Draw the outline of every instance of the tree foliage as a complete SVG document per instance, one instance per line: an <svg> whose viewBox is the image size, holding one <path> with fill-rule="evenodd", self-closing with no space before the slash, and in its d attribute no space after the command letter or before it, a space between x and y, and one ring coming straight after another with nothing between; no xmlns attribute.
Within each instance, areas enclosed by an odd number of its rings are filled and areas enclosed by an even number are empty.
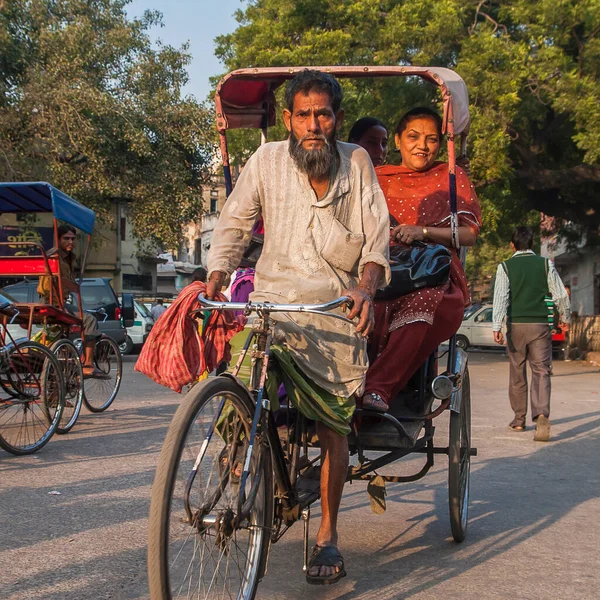
<svg viewBox="0 0 600 600"><path fill-rule="evenodd" d="M446 66L458 71L469 87L472 119L470 153L472 173L484 208L483 245L473 253L478 271L489 269L497 251L482 250L483 246L506 244L513 225L540 221L538 211L580 224L589 233L597 234L600 222L600 2L596 0L410 0L248 0L236 16L239 26L233 33L217 38L217 55L228 69L257 66L349 64L390 64ZM415 105L434 101L435 95L429 86L413 82L365 81L345 82L347 123L367 114L380 117L392 127L400 114ZM247 151L248 138L241 139Z"/></svg>
<svg viewBox="0 0 600 600"><path fill-rule="evenodd" d="M0 177L4 180L47 180L98 212L105 219L109 217L111 203L118 199L129 201L135 236L171 247L176 246L183 224L202 213L201 186L211 152L209 112L192 98L182 98L181 89L187 80L186 66L190 59L186 46L180 49L162 45L152 48L147 32L149 27L162 24L160 13L146 12L143 18L130 20L125 13L126 0L4 0L0 5L0 133L3 141L0 150Z"/></svg>

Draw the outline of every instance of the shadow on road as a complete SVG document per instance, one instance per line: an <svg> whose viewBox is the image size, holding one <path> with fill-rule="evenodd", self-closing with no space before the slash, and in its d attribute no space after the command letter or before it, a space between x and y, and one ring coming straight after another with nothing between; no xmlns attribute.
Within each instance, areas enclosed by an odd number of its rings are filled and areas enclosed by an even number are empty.
<svg viewBox="0 0 600 600"><path fill-rule="evenodd" d="M600 411L554 420L555 425L574 425L526 456L489 458L482 456L473 460L471 489L470 526L467 540L459 546L449 539L448 497L444 474L447 462L441 457L432 475L416 483L388 486L387 505L421 505L415 517L395 519L390 513L374 518L368 511L369 502L363 487L346 489L343 511L353 511L354 528L366 543L349 545L346 536L341 543L349 576L339 585L325 588L301 584L302 543L296 540L282 541L285 552L279 553L280 545L273 545L269 577L276 580L282 598L310 600L352 600L396 600L427 592L437 585L468 572L515 547L561 520L566 514L599 495L597 458L600 453ZM80 465L81 479L70 484L62 502L39 509L51 486L35 487L22 505L10 507L14 492L0 491L0 503L7 523L23 518L31 524L18 530L23 534L3 536L3 550L16 550L60 536L62 552L69 552L69 538L85 532L136 530L135 543L145 544L145 532L154 467L105 473L104 477L86 477L86 463L126 456L130 459L157 453L177 404L155 404L105 414L88 429L84 418L79 434L49 446L41 464L13 462L13 458L1 456L0 467L29 469L34 483L37 469L52 464ZM8 593L37 600L126 599L146 598L145 546L111 553L109 539L105 550L89 558L75 557L69 565L57 567L49 555L45 568L12 581ZM375 529L366 522L398 532L392 540L379 543ZM412 530L425 523L423 533L416 536ZM91 438L100 436L102 445L91 444ZM433 501L429 500L428 490L433 492ZM297 562L289 564L290 555ZM114 431L118 420L119 432Z"/></svg>
<svg viewBox="0 0 600 600"><path fill-rule="evenodd" d="M363 487L355 491L348 487L344 504L353 497L362 496L365 500L343 507L344 511L364 510L365 521L375 518L385 520L384 527L387 532L395 528L399 531L393 539L377 547L372 529L365 523L365 532L360 535L374 551L366 554L365 547L348 547L347 537L342 540L342 551L345 558L348 577L340 586L324 589L307 586L300 591L283 583L282 598L342 600L397 600L423 593L441 583L475 569L490 559L504 553L548 528L579 506L600 496L597 457L600 450L600 411L559 420L579 424L555 437L551 443L540 445L538 450L524 457L506 457L490 459L475 458L472 467L470 519L467 541L457 545L450 537L447 482L431 485L427 476L419 482L388 487L387 506L394 504L422 505L418 515L406 520L394 521L389 512L379 518L370 515L368 498ZM302 550L301 543L295 542L286 549L301 563ZM422 536L409 535L412 529L429 520ZM434 491L434 502L418 499L425 489ZM283 566L275 558L271 558L272 573ZM360 528L360 515L353 514L354 528ZM437 464L446 469L443 457ZM584 423L580 422L591 417L599 417ZM295 575L292 582L299 583Z"/></svg>

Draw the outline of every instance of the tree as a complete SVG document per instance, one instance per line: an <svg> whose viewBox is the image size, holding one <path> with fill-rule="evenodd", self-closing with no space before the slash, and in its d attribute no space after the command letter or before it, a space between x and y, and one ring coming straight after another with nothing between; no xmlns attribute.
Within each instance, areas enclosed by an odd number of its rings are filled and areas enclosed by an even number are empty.
<svg viewBox="0 0 600 600"><path fill-rule="evenodd" d="M593 0L439 0L250 0L235 14L240 26L233 33L217 38L216 53L228 69L256 66L344 64L393 64L446 66L457 70L469 87L472 119L470 150L472 172L484 210L483 245L505 245L515 224L539 222L539 211L580 224L589 234L598 235L600 218L600 2ZM362 80L345 83L347 122L369 113L392 125L401 113L412 106L434 101L430 86L404 82ZM490 269L496 252L475 249L473 276Z"/></svg>
<svg viewBox="0 0 600 600"><path fill-rule="evenodd" d="M0 130L3 142L0 151L0 176L5 180L47 180L93 209L105 220L109 218L111 203L117 200L129 202L135 236L164 246L175 247L180 238L182 225L202 213L201 188L213 150L210 139L210 112L193 99L181 97L181 89L187 80L186 66L190 59L186 46L178 49L162 45L153 50L147 33L148 27L161 24L161 14L147 11L141 19L129 20L125 12L126 0L5 0L0 8Z"/></svg>

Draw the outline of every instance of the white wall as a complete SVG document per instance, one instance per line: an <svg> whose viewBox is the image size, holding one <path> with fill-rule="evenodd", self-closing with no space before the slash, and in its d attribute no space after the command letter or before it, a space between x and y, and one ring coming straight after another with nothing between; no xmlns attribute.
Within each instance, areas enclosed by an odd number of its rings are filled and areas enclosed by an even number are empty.
<svg viewBox="0 0 600 600"><path fill-rule="evenodd" d="M554 260L558 271L565 285L571 285L571 310L581 316L589 316L595 314L594 300L596 276L600 275L600 258L595 254L588 252L578 254L563 254L559 256L548 256Z"/></svg>

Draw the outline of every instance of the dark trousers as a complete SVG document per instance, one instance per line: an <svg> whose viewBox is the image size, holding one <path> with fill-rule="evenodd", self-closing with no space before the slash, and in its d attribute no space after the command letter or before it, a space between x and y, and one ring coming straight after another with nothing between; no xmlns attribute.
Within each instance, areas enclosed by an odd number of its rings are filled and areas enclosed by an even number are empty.
<svg viewBox="0 0 600 600"><path fill-rule="evenodd" d="M375 352L381 343L375 332L369 337L369 358L371 362L366 376L365 393L374 392L380 394L385 402L390 402L407 383L412 376L443 341L448 340L459 328L463 317L464 301L462 294L456 289L457 294L445 295L435 313L432 325L421 321L409 323L390 333L383 351L376 357Z"/></svg>
<svg viewBox="0 0 600 600"><path fill-rule="evenodd" d="M550 377L552 358L552 335L547 322L538 324L509 324L507 334L507 351L510 364L509 387L509 397L511 406L515 414L515 420L525 425L527 410L528 388L527 375L527 362L529 362L532 374L531 381L531 413L533 421L541 414L549 418L550 409L551 381Z"/></svg>
<svg viewBox="0 0 600 600"><path fill-rule="evenodd" d="M91 314L83 310L83 329L84 337L88 340L94 340L101 336L98 327L98 323L95 317ZM78 317L80 316L79 311L74 305L65 303L65 309L72 314Z"/></svg>

